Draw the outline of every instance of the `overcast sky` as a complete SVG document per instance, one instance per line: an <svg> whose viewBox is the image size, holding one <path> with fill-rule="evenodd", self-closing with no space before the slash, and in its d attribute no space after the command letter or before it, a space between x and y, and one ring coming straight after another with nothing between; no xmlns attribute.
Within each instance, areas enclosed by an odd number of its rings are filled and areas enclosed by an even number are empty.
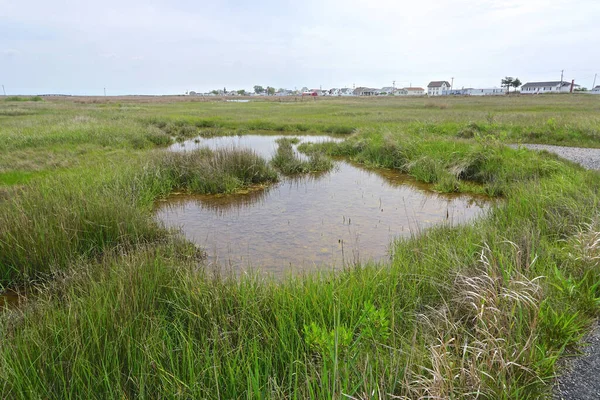
<svg viewBox="0 0 600 400"><path fill-rule="evenodd" d="M430 80L454 80L454 87L497 87L505 75L519 76L522 81L559 80L563 68L566 79L590 88L596 72L600 72L600 0L592 0L211 0L0 0L0 83L5 85L7 94L55 93L101 95L105 86L108 94L178 94L189 90L206 91L217 88L250 89L256 84L290 88L300 87L389 86L426 86Z"/></svg>

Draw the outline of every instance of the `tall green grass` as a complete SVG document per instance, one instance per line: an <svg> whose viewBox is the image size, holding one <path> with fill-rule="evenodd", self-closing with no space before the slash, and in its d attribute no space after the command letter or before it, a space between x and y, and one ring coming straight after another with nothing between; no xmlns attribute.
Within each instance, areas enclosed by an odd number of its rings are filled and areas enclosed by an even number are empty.
<svg viewBox="0 0 600 400"><path fill-rule="evenodd" d="M331 156L348 157L357 162L380 167L395 169L408 174L420 181L434 184L436 189L442 192L457 192L461 191L482 192L491 196L499 196L508 192L512 186L555 174L561 170L561 164L556 157L534 153L523 149L519 150L511 149L492 139L484 139L474 142L435 136L422 138L395 131L366 130L342 142L327 142L311 144L301 144L299 150L310 153L319 151Z"/></svg>
<svg viewBox="0 0 600 400"><path fill-rule="evenodd" d="M240 279L206 274L185 252L167 244L124 256L107 255L91 268L78 265L25 308L11 311L1 329L3 344L0 350L1 391L4 397L80 398L84 397L287 398L339 398L424 397L457 398L477 396L490 399L536 399L545 394L555 372L555 363L567 345L575 344L598 309L599 247L588 245L598 234L599 225L585 223L595 217L599 187L593 176L572 171L557 179L545 178L508 196L505 204L493 209L489 217L469 226L435 228L394 244L394 261L388 266L365 265L334 274L297 276L278 282L252 275Z"/></svg>
<svg viewBox="0 0 600 400"><path fill-rule="evenodd" d="M552 133L543 140L584 137L593 144L598 121L588 114L596 106L580 96L572 105L561 96L545 99L448 100L447 108L428 108L423 100L338 101L291 104L160 104L131 107L107 103L75 105L49 101L35 105L36 115L2 115L0 153L3 157L23 151L48 152L69 149L65 157L88 157L71 155L89 145L103 148L106 161L35 178L20 187L0 188L0 286L42 282L23 305L0 313L0 398L432 398L536 399L548 395L559 357L576 344L600 310L600 219L600 182L597 175L547 155L502 147L501 142L538 130ZM294 126L316 131L327 126L352 126L360 131L344 142L302 147L309 155L318 152L403 171L444 191L473 191L502 196L486 216L467 226L438 226L391 243L392 260L386 265L357 265L339 272L291 276L281 282L258 274L233 277L206 272L195 248L177 240L152 220L153 201L176 190L203 193L232 192L250 185L271 183L277 175L265 161L246 151L163 153L147 150L168 143L175 134L143 119L185 120L197 128ZM553 123L546 123L558 108L561 113Z"/></svg>
<svg viewBox="0 0 600 400"><path fill-rule="evenodd" d="M270 163L285 175L294 175L307 173L328 171L333 168L333 161L321 152L313 152L309 155L307 160L301 159L294 150L293 145L299 143L298 138L281 138L277 140L278 146L277 150Z"/></svg>
<svg viewBox="0 0 600 400"><path fill-rule="evenodd" d="M185 153L155 153L144 163L139 162L131 167L121 167L117 170L89 171L85 176L48 179L41 180L24 188L21 194L0 204L0 284L9 284L16 280L24 281L63 269L79 258L88 259L98 256L115 247L126 249L139 244L155 242L166 234L153 219L151 213L153 201L174 191L187 191L191 193L231 193L251 185L272 183L277 180L277 175L265 160L248 150L225 150L211 151L206 149Z"/></svg>

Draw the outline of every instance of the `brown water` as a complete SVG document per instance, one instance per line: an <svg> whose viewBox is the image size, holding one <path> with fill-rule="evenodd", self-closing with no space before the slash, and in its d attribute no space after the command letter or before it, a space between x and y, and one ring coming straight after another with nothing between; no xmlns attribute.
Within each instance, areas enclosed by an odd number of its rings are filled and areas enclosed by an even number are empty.
<svg viewBox="0 0 600 400"><path fill-rule="evenodd" d="M206 250L209 263L238 271L253 268L278 274L288 271L308 270L318 268L338 268L360 261L384 261L390 258L389 244L397 237L407 237L435 224L450 224L463 223L481 215L487 208L485 199L469 196L441 195L431 191L428 187L392 170L366 168L345 162L338 162L334 171L316 176L284 180L277 185L236 195L174 195L158 206L157 216L167 227L180 227L186 237ZM241 137L207 139L193 145L187 143L185 149L204 144L212 148L223 146L251 147L260 154L270 158L276 147L274 141L278 136L245 136ZM322 140L327 138L301 137L305 141Z"/></svg>
<svg viewBox="0 0 600 400"><path fill-rule="evenodd" d="M21 300L21 298L20 294L12 290L7 290L5 291L0 293L0 312L3 308L7 308L9 307L18 305Z"/></svg>

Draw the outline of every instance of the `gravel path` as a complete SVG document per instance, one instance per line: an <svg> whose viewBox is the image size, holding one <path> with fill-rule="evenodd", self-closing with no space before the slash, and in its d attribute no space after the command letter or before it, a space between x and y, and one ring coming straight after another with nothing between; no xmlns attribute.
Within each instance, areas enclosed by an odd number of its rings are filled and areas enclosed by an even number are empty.
<svg viewBox="0 0 600 400"><path fill-rule="evenodd" d="M600 149L570 147L534 144L523 144L519 145L511 145L512 148L525 147L532 150L545 150L556 154L564 158L577 163L588 169L600 170Z"/></svg>
<svg viewBox="0 0 600 400"><path fill-rule="evenodd" d="M600 325L597 324L592 331L585 339L586 344L583 350L583 355L566 361L562 375L558 378L554 387L554 400L587 400L600 399Z"/></svg>
<svg viewBox="0 0 600 400"><path fill-rule="evenodd" d="M600 324L596 323L593 329L584 339L583 354L574 358L565 360L562 370L554 385L553 396L554 400L585 400L600 399ZM588 169L600 170L600 149L580 148L548 145L530 144L510 145L514 148L523 147L533 150L545 150L556 154L564 158L577 163Z"/></svg>

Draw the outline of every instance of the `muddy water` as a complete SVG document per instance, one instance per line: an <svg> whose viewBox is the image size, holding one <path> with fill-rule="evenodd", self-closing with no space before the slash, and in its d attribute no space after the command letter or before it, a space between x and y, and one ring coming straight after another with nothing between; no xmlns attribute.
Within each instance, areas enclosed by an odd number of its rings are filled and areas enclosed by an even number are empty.
<svg viewBox="0 0 600 400"><path fill-rule="evenodd" d="M409 236L435 224L450 224L463 223L481 215L486 209L486 201L480 198L441 195L397 172L383 169L370 169L344 162L337 162L336 170L324 174L296 179L285 179L277 185L243 194L220 196L211 195L189 196L175 195L159 205L156 217L169 227L179 227L186 237L206 250L209 263L220 267L237 271L253 268L278 274L311 269L335 269L360 261L384 261L390 258L389 245L394 238ZM276 148L275 137L244 137L216 138L202 141L186 148L205 144L213 148L224 146L252 147L260 154L270 158ZM322 137L302 138L310 141L330 139Z"/></svg>
<svg viewBox="0 0 600 400"><path fill-rule="evenodd" d="M0 312L3 308L7 308L18 305L21 300L20 294L12 290L7 290L3 292L0 292Z"/></svg>

